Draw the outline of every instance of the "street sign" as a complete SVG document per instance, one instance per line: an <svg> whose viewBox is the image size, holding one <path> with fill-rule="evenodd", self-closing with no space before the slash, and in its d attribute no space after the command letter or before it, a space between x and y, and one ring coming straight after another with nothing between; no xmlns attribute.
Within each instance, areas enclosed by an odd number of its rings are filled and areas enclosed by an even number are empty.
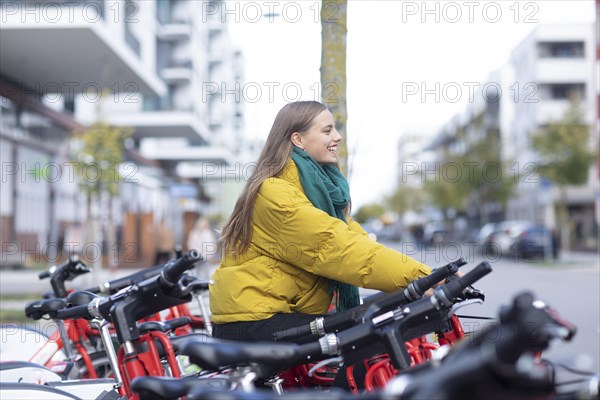
<svg viewBox="0 0 600 400"><path fill-rule="evenodd" d="M169 188L169 193L171 197L176 198L196 198L198 194L198 189L195 185L189 184L172 184Z"/></svg>

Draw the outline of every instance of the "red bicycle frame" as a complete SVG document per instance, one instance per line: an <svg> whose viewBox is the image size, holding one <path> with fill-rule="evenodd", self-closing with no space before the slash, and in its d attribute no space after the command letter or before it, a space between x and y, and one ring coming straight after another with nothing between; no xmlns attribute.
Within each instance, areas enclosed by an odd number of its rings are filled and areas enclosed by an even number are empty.
<svg viewBox="0 0 600 400"><path fill-rule="evenodd" d="M405 345L411 360L411 367L431 359L432 351L437 349L442 345L452 345L465 336L464 330L457 315L452 315L449 319L451 330L437 334L437 343L428 342L425 336L406 341ZM385 387L391 378L398 375L399 371L395 368L387 354L380 354L363 361L366 369L364 380L364 388L369 392ZM308 376L308 371L316 364L304 364L287 369L280 377L284 380L283 388L303 388L319 386L329 387L333 384L334 378L316 375ZM354 375L354 364L346 367L346 377L350 391L355 394L359 394L359 387ZM335 372L337 368L323 367L316 372Z"/></svg>
<svg viewBox="0 0 600 400"><path fill-rule="evenodd" d="M142 335L135 343L136 350L126 355L125 350L125 346L121 346L118 352L118 359L119 369L123 383L118 389L121 396L125 396L129 400L139 400L138 395L131 391L131 382L134 378L142 376L165 376L165 372L161 359L161 350L164 354L172 377L181 378L181 372L169 337L164 333L156 331L152 331Z"/></svg>

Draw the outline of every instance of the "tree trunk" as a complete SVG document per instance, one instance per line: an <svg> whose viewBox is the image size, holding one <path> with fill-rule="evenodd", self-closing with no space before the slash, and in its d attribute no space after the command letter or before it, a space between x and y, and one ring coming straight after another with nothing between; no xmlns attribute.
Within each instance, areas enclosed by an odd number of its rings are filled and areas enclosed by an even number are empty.
<svg viewBox="0 0 600 400"><path fill-rule="evenodd" d="M557 217L558 223L560 227L560 247L565 250L571 250L571 230L569 224L568 212L567 205L567 195L565 186L560 186L559 189L560 196L557 209Z"/></svg>
<svg viewBox="0 0 600 400"><path fill-rule="evenodd" d="M343 173L348 173L348 153L346 141L347 136L346 129L347 116L346 93L346 46L347 24L347 0L323 0L321 8L322 49L320 75L321 75L322 100L329 108L334 118L336 127L343 139L338 148L338 154L339 166Z"/></svg>

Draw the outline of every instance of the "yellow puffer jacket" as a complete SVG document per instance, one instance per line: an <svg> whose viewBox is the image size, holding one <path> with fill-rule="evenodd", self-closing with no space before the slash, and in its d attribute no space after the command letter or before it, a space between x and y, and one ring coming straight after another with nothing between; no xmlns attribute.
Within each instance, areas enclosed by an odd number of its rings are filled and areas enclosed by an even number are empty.
<svg viewBox="0 0 600 400"><path fill-rule="evenodd" d="M405 286L414 279L430 274L430 268L408 256L386 247L370 239L358 223L351 221L347 224L314 207L304 194L295 163L290 159L285 169L277 177L266 180L260 187L254 207L252 238L248 251L236 256L225 254L221 264L212 277L214 283L210 289L210 306L213 320L216 324L243 321L253 321L266 319L277 313L294 313L323 314L327 312L330 301L328 278L362 287L389 292Z"/></svg>

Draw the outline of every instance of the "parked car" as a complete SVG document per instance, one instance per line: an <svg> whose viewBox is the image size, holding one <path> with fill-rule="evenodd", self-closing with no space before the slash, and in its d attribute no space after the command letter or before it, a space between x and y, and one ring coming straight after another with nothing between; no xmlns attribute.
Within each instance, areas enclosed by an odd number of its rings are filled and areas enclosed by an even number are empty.
<svg viewBox="0 0 600 400"><path fill-rule="evenodd" d="M425 245L440 244L449 242L450 236L450 232L443 222L432 222L425 225L424 229L423 238Z"/></svg>
<svg viewBox="0 0 600 400"><path fill-rule="evenodd" d="M494 247L490 244L491 240L498 231L498 223L488 223L481 227L475 238L479 250L481 254L487 254L494 253Z"/></svg>
<svg viewBox="0 0 600 400"><path fill-rule="evenodd" d="M482 252L486 254L503 255L510 255L510 248L515 239L515 238L510 235L510 230L517 226L522 225L524 226L533 224L531 222L522 220L509 220L507 221L503 221L495 225L487 240L482 248Z"/></svg>
<svg viewBox="0 0 600 400"><path fill-rule="evenodd" d="M552 253L552 236L550 231L543 226L531 224L523 224L513 227L510 231L510 236L512 240L509 250L510 254L515 256L519 259L543 259L547 256L551 257Z"/></svg>
<svg viewBox="0 0 600 400"><path fill-rule="evenodd" d="M377 235L378 239L384 241L388 241L397 242L402 239L402 227L397 224L388 224L381 229Z"/></svg>

